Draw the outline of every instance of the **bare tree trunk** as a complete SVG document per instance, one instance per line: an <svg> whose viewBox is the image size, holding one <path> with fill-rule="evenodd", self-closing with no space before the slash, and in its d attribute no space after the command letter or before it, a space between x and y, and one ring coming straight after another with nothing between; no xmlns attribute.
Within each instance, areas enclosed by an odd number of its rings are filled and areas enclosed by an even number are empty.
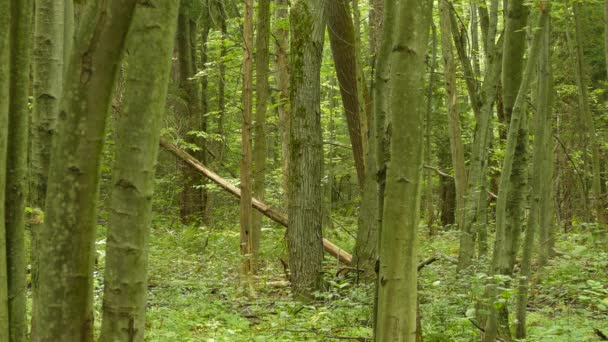
<svg viewBox="0 0 608 342"><path fill-rule="evenodd" d="M0 198L0 257L0 289L0 341L9 341L9 324L8 291L7 267L6 254L6 216L5 207L6 173L7 171L5 167L7 158L8 136L9 110L9 101L2 101L0 104L0 166ZM10 99L10 37L11 1L2 1L0 4L0 98L5 99Z"/></svg>
<svg viewBox="0 0 608 342"><path fill-rule="evenodd" d="M254 272L255 265L253 245L252 220L252 211L251 207L252 197L251 166L252 159L251 150L251 120L253 105L253 33L253 0L246 0L243 27L243 36L244 40L243 49L243 81L242 110L242 153L240 169L240 186L241 190L240 205L240 252L243 258L241 273L243 280L247 279L249 282L251 274Z"/></svg>
<svg viewBox="0 0 608 342"><path fill-rule="evenodd" d="M26 341L27 326L26 305L27 298L26 283L25 224L25 210L28 188L28 136L29 116L28 101L30 93L30 66L33 0L22 0L11 2L10 53L10 95L4 101L9 100L8 139L6 162L6 176L5 202L0 204L5 206L6 254L0 257L6 257L7 266L8 288L9 329L11 342Z"/></svg>
<svg viewBox="0 0 608 342"><path fill-rule="evenodd" d="M127 45L130 51L127 57L129 69L126 80L123 109L116 119L116 153L113 171L113 187L111 197L109 226L107 236L101 335L100 342L125 341L144 341L147 283L148 245L158 145L167 91L179 5L179 0L161 1L155 7L137 6L134 21L130 29ZM155 30L145 29L151 25L155 25Z"/></svg>
<svg viewBox="0 0 608 342"><path fill-rule="evenodd" d="M361 106L359 102L360 98L359 93L361 86L357 71L356 34L354 29L349 7L348 0L336 0L327 2L328 10L328 29L331 47L336 69L336 73L340 86L340 91L347 121L349 134L360 188L364 188L365 176L365 166L364 149L362 131L362 118L366 118L365 113L360 112Z"/></svg>
<svg viewBox="0 0 608 342"><path fill-rule="evenodd" d="M268 75L269 77L269 47L270 25L270 0L258 0L256 47L256 112L254 128L253 173L253 196L264 201L265 188L266 170L267 147L265 125L267 105L269 94ZM261 233L262 219L262 215L254 211L252 225L252 236L253 250L256 260L259 249Z"/></svg>
<svg viewBox="0 0 608 342"><path fill-rule="evenodd" d="M390 49L389 60L392 76L389 84L380 95L389 97L388 112L391 130L384 131L389 142L386 172L386 186L384 196L383 216L379 249L378 300L376 312L375 341L398 341L411 342L416 341L417 293L417 251L416 234L419 218L421 183L422 183L424 106L422 99L424 64L431 18L432 0L410 0L399 2L391 13L387 0L385 16L387 25L392 21L392 25L385 30L390 36L390 40L385 40L383 49Z"/></svg>
<svg viewBox="0 0 608 342"><path fill-rule="evenodd" d="M279 128L281 139L281 160L283 187L285 206L287 206L288 182L288 175L289 169L288 165L289 157L289 139L290 121L289 98L289 63L288 59L289 37L289 29L281 25L277 25L275 32L275 42L276 58L278 91ZM277 6L275 14L277 21L288 20L287 0L277 0Z"/></svg>
<svg viewBox="0 0 608 342"><path fill-rule="evenodd" d="M320 119L320 71L327 14L325 0L299 0L291 10L291 91L290 96L293 115L291 119L289 147L289 197L288 201L289 227L287 234L289 247L289 262L292 273L292 290L297 295L307 296L322 287L322 199L321 182L323 162L322 131Z"/></svg>

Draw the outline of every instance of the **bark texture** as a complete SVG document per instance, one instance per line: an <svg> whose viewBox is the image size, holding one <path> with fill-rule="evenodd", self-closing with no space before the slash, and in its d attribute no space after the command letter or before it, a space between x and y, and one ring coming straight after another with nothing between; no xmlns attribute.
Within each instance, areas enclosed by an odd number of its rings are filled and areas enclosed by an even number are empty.
<svg viewBox="0 0 608 342"><path fill-rule="evenodd" d="M258 5L256 39L256 58L255 62L256 76L256 108L254 128L253 173L253 196L263 201L265 196L266 163L267 153L266 131L265 126L268 97L269 97L269 86L268 82L269 74L269 47L270 25L270 0L259 0ZM257 260L257 255L259 250L261 235L262 215L255 211L253 214L252 238L253 250Z"/></svg>
<svg viewBox="0 0 608 342"><path fill-rule="evenodd" d="M13 1L11 5L10 50L10 88L9 101L8 138L6 164L5 211L6 253L8 284L8 298L10 342L25 341L27 330L26 301L27 295L26 272L25 235L25 209L28 187L28 137L29 113L28 104L30 85L30 66L33 0Z"/></svg>
<svg viewBox="0 0 608 342"><path fill-rule="evenodd" d="M320 119L320 74L326 19L326 11L325 0L300 0L291 8L291 54L290 58L291 74L290 98L292 115L290 129L289 150L289 183L288 204L289 226L288 233L289 261L291 271L292 290L298 295L306 296L322 287L322 198L321 183L323 160L322 131Z"/></svg>
<svg viewBox="0 0 608 342"><path fill-rule="evenodd" d="M6 254L5 205L6 167L5 169L7 154L9 111L9 101L2 101L0 104L0 341L9 341L9 322L8 299L8 288ZM8 99L10 95L9 87L10 81L10 56L9 39L10 35L11 1L2 1L0 4L0 98L4 99Z"/></svg>
<svg viewBox="0 0 608 342"><path fill-rule="evenodd" d="M251 165L252 161L251 142L251 121L253 105L253 8L253 0L246 0L243 27L244 44L243 53L243 84L242 107L242 127L241 134L242 152L240 168L240 186L241 190L240 205L240 252L243 258L243 263L241 272L243 276L248 276L254 271L255 267L252 224L252 211L251 207L252 197L252 184Z"/></svg>
<svg viewBox="0 0 608 342"><path fill-rule="evenodd" d="M390 66L392 73L391 81L383 96L389 96L388 111L391 126L384 132L390 140L389 152L390 158L387 163L382 226L379 249L378 300L376 314L375 341L416 341L417 295L417 261L416 234L419 218L420 195L422 179L424 124L424 104L422 95L425 56L431 16L432 1L424 0L406 0L396 4L394 14L385 13L386 22L390 22L386 16L395 15L390 31L392 36L390 43Z"/></svg>
<svg viewBox="0 0 608 342"><path fill-rule="evenodd" d="M337 78L339 82L342 101L344 108L359 185L363 189L365 180L365 166L363 136L361 126L366 113L360 111L359 96L360 81L358 75L356 45L356 36L350 11L350 7L347 0L327 1L328 10L328 31L330 40L330 44L335 66Z"/></svg>
<svg viewBox="0 0 608 342"><path fill-rule="evenodd" d="M106 246L106 262L104 279L103 316L100 341L144 341L147 282L147 261L156 158L165 103L179 6L179 0L158 1L154 7L137 5L127 44L129 52L127 59L129 70L126 76L124 100L116 121L116 153L114 162L109 224Z"/></svg>
<svg viewBox="0 0 608 342"><path fill-rule="evenodd" d="M111 102L111 95L126 36L137 0L111 0L93 4L85 9L69 65L58 118L57 133L53 147L46 201L46 221L40 232L40 240L47 242L39 250L40 264L34 279L37 284L33 299L37 303L33 312L32 341L93 341L93 276L96 215L96 204L98 193L100 160L107 115Z"/></svg>

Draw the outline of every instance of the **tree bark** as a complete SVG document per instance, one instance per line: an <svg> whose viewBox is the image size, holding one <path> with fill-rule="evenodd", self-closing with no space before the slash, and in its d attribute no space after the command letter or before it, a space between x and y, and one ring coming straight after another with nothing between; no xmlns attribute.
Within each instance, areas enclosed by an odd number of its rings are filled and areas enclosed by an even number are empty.
<svg viewBox="0 0 608 342"><path fill-rule="evenodd" d="M7 246L5 225L6 219L5 205L6 175L7 170L5 166L7 158L9 111L9 101L2 101L0 104L0 214L0 341L9 341L9 321L8 298L8 286L6 252ZM2 1L0 4L0 98L5 99L10 99L10 42L11 1Z"/></svg>
<svg viewBox="0 0 608 342"><path fill-rule="evenodd" d="M182 1L178 22L177 42L178 54L179 76L179 86L184 100L187 104L187 109L185 113L182 113L182 123L180 129L181 135L185 137L186 143L196 146L197 150L192 152L200 159L202 159L201 144L202 140L195 135L188 133L199 131L202 127L202 118L199 81L192 78L196 72L194 69L193 48L192 40L196 35L195 25L191 25L192 20L187 12L189 7L187 1ZM204 214L203 192L200 186L202 182L200 177L184 164L180 165L183 179L183 186L180 198L180 215L184 224L189 224L195 221L196 217Z"/></svg>
<svg viewBox="0 0 608 342"><path fill-rule="evenodd" d="M390 29L392 36L390 42L390 65L392 72L391 82L382 95L389 96L389 112L391 127L386 133L391 142L389 149L389 158L386 171L386 187L384 198L382 229L380 235L378 287L378 301L376 313L375 335L376 341L416 341L417 273L416 232L419 219L420 195L422 179L424 124L424 103L421 99L422 95L425 56L427 47L431 16L432 1L422 0L400 1L396 6L394 13L395 18ZM387 23L391 21L385 16Z"/></svg>
<svg viewBox="0 0 608 342"><path fill-rule="evenodd" d="M25 223L25 210L28 187L28 137L29 113L28 104L30 85L30 65L33 4L32 0L13 1L11 6L10 49L10 91L9 98L8 139L6 164L5 213L6 251L8 286L8 298L10 342L25 341L27 330L26 301L27 296L26 285Z"/></svg>
<svg viewBox="0 0 608 342"><path fill-rule="evenodd" d="M432 134L433 100L433 92L435 85L435 75L437 51L437 26L432 22L431 24L432 42L432 46L429 76L428 87L426 99L425 135L425 162L428 166L432 164ZM434 213L433 196L433 174L427 171L425 175L425 207L429 236L434 236L436 233L434 222L435 217Z"/></svg>
<svg viewBox="0 0 608 342"><path fill-rule="evenodd" d="M37 283L37 289L33 296L36 309L33 313L32 341L93 341L93 274L96 219L96 205L98 193L100 163L106 120L119 61L123 51L125 39L137 0L124 1L110 1L93 4L85 10L68 68L60 111L49 174L46 202L46 220L39 237L46 244L40 246L39 255L40 261L37 273L33 278Z"/></svg>
<svg viewBox="0 0 608 342"><path fill-rule="evenodd" d="M289 107L289 62L288 58L289 38L289 29L284 24L288 19L288 5L287 0L277 0L277 6L275 14L276 18L275 43L277 75L277 81L279 90L278 94L279 128L281 139L281 153L282 183L285 203L287 206L288 182L288 175L289 169L288 165L289 157L289 142L290 120L291 113Z"/></svg>
<svg viewBox="0 0 608 342"><path fill-rule="evenodd" d="M116 152L113 170L113 186L110 203L110 215L106 246L106 257L102 314L103 316L100 341L144 341L146 300L147 296L147 259L156 159L165 103L179 7L179 0L158 2L155 7L139 5L136 9L127 44L130 52L127 57L129 68L126 81L123 108L116 121ZM148 30L152 25L157 29Z"/></svg>
<svg viewBox="0 0 608 342"><path fill-rule="evenodd" d="M254 127L253 173L253 196L263 201L265 196L266 163L267 153L266 131L265 126L268 97L269 97L269 86L268 82L269 72L269 47L270 25L270 0L261 0L258 2L256 46L256 58L255 62L256 74L256 111ZM252 225L252 234L253 251L257 260L260 243L262 220L262 215L254 211Z"/></svg>
<svg viewBox="0 0 608 342"><path fill-rule="evenodd" d="M252 212L251 208L252 196L252 186L251 165L252 161L251 146L251 120L253 104L253 88L252 90L253 79L253 0L246 0L243 27L243 36L244 40L243 49L243 82L242 105L242 133L241 131L242 152L240 168L240 186L241 190L240 205L240 252L243 258L241 273L244 279L248 279L255 267L252 225Z"/></svg>
<svg viewBox="0 0 608 342"><path fill-rule="evenodd" d="M362 131L362 118L365 118L365 114L360 112L361 107L359 102L360 98L359 94L360 80L358 77L357 56L355 47L357 46L355 32L350 12L350 7L347 0L335 0L327 2L328 20L328 31L330 40L330 44L340 88L341 97L345 112L359 186L363 189L365 181L365 166L364 149Z"/></svg>
<svg viewBox="0 0 608 342"><path fill-rule="evenodd" d="M291 8L291 57L290 61L291 81L290 97L292 113L289 144L289 184L288 201L289 227L288 231L289 261L292 274L292 289L296 295L301 295L306 297L322 287L322 199L321 182L323 162L322 131L320 119L320 72L326 22L326 14L325 0L300 0Z"/></svg>

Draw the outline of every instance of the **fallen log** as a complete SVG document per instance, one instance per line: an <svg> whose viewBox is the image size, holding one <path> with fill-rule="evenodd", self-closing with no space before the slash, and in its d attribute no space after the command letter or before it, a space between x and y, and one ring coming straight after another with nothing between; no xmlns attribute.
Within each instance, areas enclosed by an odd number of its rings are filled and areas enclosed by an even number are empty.
<svg viewBox="0 0 608 342"><path fill-rule="evenodd" d="M241 193L239 188L233 185L206 167L199 161L189 154L163 138L160 138L160 145L165 149L184 161L190 166L204 176L234 196L240 199ZM288 227L288 218L286 214L275 209L255 198L252 198L252 207L275 222L285 227ZM324 250L331 255L335 257L341 262L348 265L352 264L352 255L337 246L330 241L324 238L323 243Z"/></svg>

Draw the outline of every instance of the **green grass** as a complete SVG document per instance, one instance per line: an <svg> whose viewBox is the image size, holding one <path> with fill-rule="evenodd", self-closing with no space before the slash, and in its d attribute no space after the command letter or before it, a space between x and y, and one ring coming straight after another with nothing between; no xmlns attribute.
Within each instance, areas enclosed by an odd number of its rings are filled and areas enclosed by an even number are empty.
<svg viewBox="0 0 608 342"><path fill-rule="evenodd" d="M284 230L269 222L265 222L261 251L260 271L254 282L255 296L251 297L248 290L242 287L238 274L241 258L238 252L239 230L233 207L223 212L212 226L181 226L172 215L157 215L153 223L149 259L149 284L146 341L335 341L347 337L372 338L373 285L358 284L353 272L345 277L334 276L340 267L332 258L326 256L326 278L328 290L318 294L314 300L305 304L293 300L286 282L285 271L280 260L287 255ZM608 254L603 246L583 229L559 236L557 248L560 254L533 278L535 286L531 294L528 323L529 341L598 341L593 328L608 332ZM450 230L431 238L426 237L426 229L421 227L419 256L421 260L436 255L441 256L440 260L422 269L419 282L420 307L425 341L477 341L480 332L468 319L474 315L476 299L481 297L486 279L486 261L479 262L469 274L456 278L454 262L458 253L458 231ZM327 235L346 249L352 249L353 241L348 232L355 231L356 219L339 219ZM100 310L103 268L104 228L100 227L97 248L101 261L96 284L97 310ZM512 314L516 295L515 290L506 290L503 294Z"/></svg>

